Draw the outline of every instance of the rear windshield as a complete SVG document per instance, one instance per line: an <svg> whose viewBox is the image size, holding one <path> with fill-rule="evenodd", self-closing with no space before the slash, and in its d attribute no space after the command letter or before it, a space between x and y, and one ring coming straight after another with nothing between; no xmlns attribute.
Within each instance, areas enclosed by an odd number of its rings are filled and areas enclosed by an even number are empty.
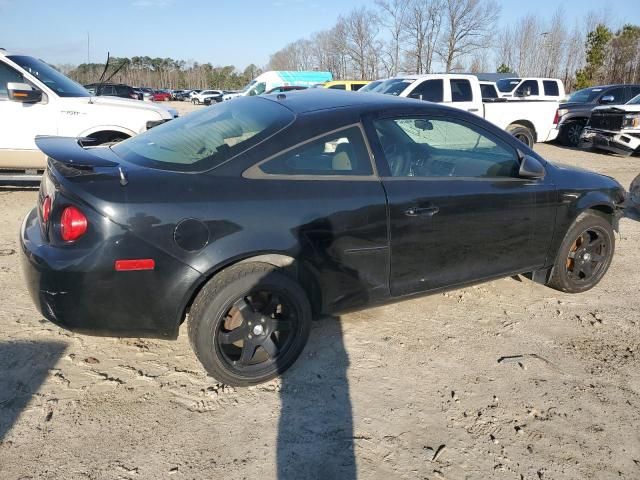
<svg viewBox="0 0 640 480"><path fill-rule="evenodd" d="M518 84L520 83L521 79L517 78L511 78L509 79L501 79L496 82L497 87L500 92L507 93L513 91Z"/></svg>
<svg viewBox="0 0 640 480"><path fill-rule="evenodd" d="M384 81L373 90L377 93L387 94L392 95L398 96L410 85L415 82L415 79L392 78Z"/></svg>
<svg viewBox="0 0 640 480"><path fill-rule="evenodd" d="M184 172L200 172L214 168L235 156L249 149L285 127L293 121L294 115L290 110L275 102L260 98L248 98L239 98L200 110L181 118L170 121L112 147L113 151L120 157L129 162L151 168Z"/></svg>

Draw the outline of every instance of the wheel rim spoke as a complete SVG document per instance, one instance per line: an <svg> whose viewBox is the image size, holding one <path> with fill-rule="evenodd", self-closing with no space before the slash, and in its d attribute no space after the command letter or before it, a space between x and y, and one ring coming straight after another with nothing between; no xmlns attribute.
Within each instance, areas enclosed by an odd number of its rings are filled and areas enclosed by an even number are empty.
<svg viewBox="0 0 640 480"><path fill-rule="evenodd" d="M239 327L227 332L220 332L219 338L222 344L232 344L241 340L244 336L244 328Z"/></svg>
<svg viewBox="0 0 640 480"><path fill-rule="evenodd" d="M264 307L263 313L270 315L274 315L275 314L277 309L281 302L280 298L277 295L273 294L270 297L269 303Z"/></svg>
<svg viewBox="0 0 640 480"><path fill-rule="evenodd" d="M254 355L256 346L246 341L243 344L241 354L238 363L245 366L249 364Z"/></svg>
<svg viewBox="0 0 640 480"><path fill-rule="evenodd" d="M269 337L265 339L265 340L261 345L262 348L267 352L269 356L273 359L278 355L279 349L275 343L271 338L272 337Z"/></svg>

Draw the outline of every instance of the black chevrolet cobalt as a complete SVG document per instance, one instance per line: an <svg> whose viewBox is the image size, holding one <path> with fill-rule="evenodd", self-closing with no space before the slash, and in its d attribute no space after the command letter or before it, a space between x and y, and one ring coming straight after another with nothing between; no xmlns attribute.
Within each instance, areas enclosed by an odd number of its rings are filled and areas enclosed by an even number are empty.
<svg viewBox="0 0 640 480"><path fill-rule="evenodd" d="M222 383L242 386L266 381L287 369L303 351L314 318L517 274L568 293L584 292L598 283L608 269L614 252L614 232L626 191L612 178L549 163L507 133L466 111L416 100L318 90L236 99L171 121L111 147L83 147L81 139L37 137L38 147L49 157L36 208L25 217L21 231L24 270L33 300L44 316L64 328L101 335L176 338L181 324L186 321L193 350L207 371Z"/></svg>

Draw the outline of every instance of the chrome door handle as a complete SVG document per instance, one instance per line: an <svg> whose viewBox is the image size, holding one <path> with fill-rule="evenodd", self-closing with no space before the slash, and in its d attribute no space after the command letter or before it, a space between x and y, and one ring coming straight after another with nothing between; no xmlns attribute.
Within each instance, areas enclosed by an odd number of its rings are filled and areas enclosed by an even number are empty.
<svg viewBox="0 0 640 480"><path fill-rule="evenodd" d="M434 206L432 207L412 207L405 211L405 216L427 216L431 217L439 212L439 208Z"/></svg>

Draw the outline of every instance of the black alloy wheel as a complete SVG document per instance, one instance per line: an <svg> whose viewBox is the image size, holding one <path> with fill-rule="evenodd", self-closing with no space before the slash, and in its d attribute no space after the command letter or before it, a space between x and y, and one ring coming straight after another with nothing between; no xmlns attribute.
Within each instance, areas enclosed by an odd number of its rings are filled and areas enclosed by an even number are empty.
<svg viewBox="0 0 640 480"><path fill-rule="evenodd" d="M201 290L194 301L189 313L188 330L191 345L197 357L210 375L224 384L235 386L255 385L272 379L287 370L296 360L304 348L309 337L312 315L311 307L305 292L296 279L278 268L268 264L256 262L235 265L214 276Z"/></svg>
<svg viewBox="0 0 640 480"><path fill-rule="evenodd" d="M607 240L607 233L600 227L591 227L583 232L573 243L566 258L566 271L569 278L576 284L586 284L599 275L601 271L605 266L608 255L609 246Z"/></svg>

